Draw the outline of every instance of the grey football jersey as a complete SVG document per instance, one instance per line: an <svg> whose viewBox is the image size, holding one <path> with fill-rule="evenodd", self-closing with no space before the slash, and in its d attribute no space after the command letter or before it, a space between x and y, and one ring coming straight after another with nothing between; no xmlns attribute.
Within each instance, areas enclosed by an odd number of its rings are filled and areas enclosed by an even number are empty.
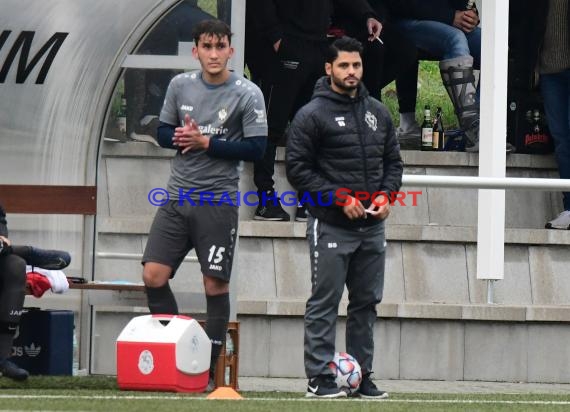
<svg viewBox="0 0 570 412"><path fill-rule="evenodd" d="M254 83L233 73L225 83L215 86L206 83L202 80L201 71L179 74L170 82L160 117L160 121L175 126L182 126L186 114L196 121L202 134L210 135L212 139L220 139L228 141L238 141L244 138L267 135L267 121L263 96L260 90ZM215 200L231 198L235 203L238 189L240 161L210 157L204 150L199 151L190 151L184 154L178 151L171 164L171 174L167 188L171 199L176 200L180 198L179 191L183 190L186 195L194 200L200 200L200 195L207 192L213 194Z"/></svg>

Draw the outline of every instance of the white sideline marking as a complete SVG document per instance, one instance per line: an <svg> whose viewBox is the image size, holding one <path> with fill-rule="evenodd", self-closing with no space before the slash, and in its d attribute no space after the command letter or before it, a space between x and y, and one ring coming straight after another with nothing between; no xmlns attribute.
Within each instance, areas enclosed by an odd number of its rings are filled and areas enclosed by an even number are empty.
<svg viewBox="0 0 570 412"><path fill-rule="evenodd" d="M304 398L259 398L245 398L239 401L259 401L314 402L330 401L343 402L370 402L393 403L406 403L417 404L426 403L435 404L439 403L446 404L486 404L541 405L570 405L570 401L539 401L480 400L444 399L439 400L429 399L383 399L379 400L351 398L347 399L318 399L314 398L310 399ZM95 395L91 396L85 395L76 396L70 395L16 395L2 394L0 399L71 399L94 400L120 400L124 399L131 400L197 400L210 401L205 397L177 396L137 396L127 395L123 396L115 395Z"/></svg>

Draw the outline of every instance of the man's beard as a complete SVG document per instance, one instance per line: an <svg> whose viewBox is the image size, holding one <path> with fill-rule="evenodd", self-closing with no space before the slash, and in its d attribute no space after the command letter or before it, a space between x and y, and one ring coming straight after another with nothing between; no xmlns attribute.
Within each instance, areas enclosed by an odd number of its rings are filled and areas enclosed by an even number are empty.
<svg viewBox="0 0 570 412"><path fill-rule="evenodd" d="M331 81L340 89L346 92L351 92L357 89L360 82L361 81L355 78L357 81L354 86L348 86L340 79L334 76L331 76Z"/></svg>

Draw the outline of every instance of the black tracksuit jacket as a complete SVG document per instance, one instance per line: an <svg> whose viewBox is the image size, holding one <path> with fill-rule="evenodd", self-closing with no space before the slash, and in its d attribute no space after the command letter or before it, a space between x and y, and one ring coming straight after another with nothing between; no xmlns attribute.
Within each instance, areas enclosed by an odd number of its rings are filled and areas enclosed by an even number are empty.
<svg viewBox="0 0 570 412"><path fill-rule="evenodd" d="M350 227L359 227L373 225L381 222L376 219L349 220L343 212L342 207L334 203L329 206L322 206L331 194L342 188L350 189L349 194L358 191L364 191L370 194L379 191L389 193L398 191L401 185L403 166L399 146L388 110L382 103L369 96L365 87L361 83L355 99L336 93L331 89L329 77L322 77L317 83L312 99L309 103L299 110L289 128L287 137L286 168L288 181L301 193L310 193L315 205L306 204L311 214L323 221L337 226ZM366 208L369 202L362 202Z"/></svg>

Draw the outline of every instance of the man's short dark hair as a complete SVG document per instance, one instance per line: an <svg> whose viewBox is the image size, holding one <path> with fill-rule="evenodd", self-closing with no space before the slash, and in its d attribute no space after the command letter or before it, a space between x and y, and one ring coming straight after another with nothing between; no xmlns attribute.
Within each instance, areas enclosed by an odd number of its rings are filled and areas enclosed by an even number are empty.
<svg viewBox="0 0 570 412"><path fill-rule="evenodd" d="M343 36L332 43L328 48L326 55L326 62L331 64L338 58L339 52L358 52L362 58L363 48L361 43L357 40L353 38L347 36Z"/></svg>
<svg viewBox="0 0 570 412"><path fill-rule="evenodd" d="M195 44L198 45L201 35L205 34L209 36L214 36L220 39L227 36L229 42L231 45L231 40L232 34L231 30L228 24L223 21L216 19L210 19L208 20L204 20L195 25L193 29L192 34Z"/></svg>

